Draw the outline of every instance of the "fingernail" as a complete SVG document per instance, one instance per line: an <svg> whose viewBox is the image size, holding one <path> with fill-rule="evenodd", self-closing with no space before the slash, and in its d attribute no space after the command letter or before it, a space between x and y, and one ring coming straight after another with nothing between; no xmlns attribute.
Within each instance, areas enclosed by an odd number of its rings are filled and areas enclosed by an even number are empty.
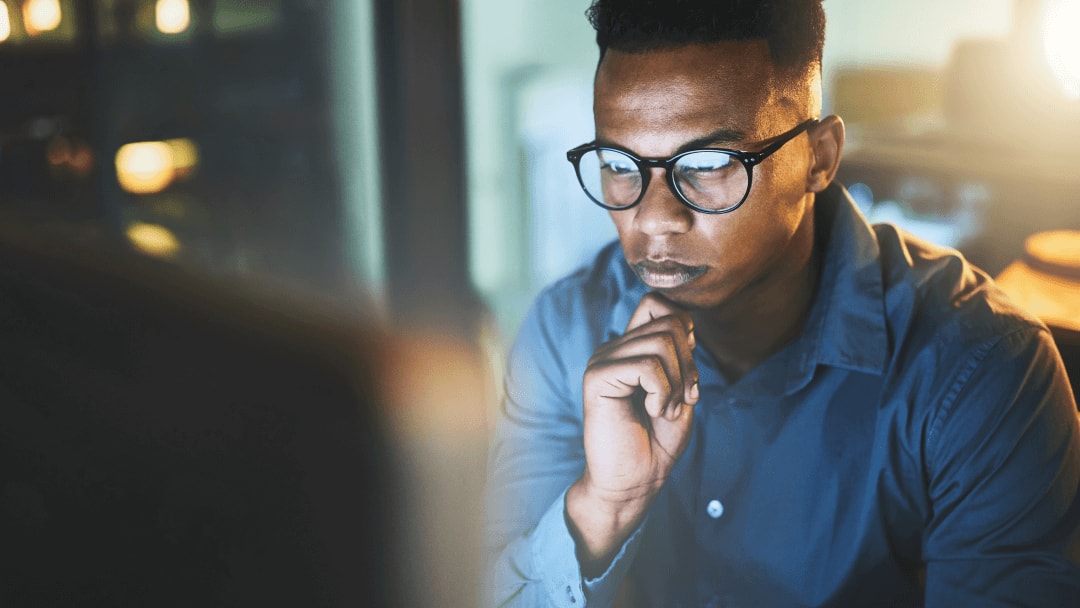
<svg viewBox="0 0 1080 608"><path fill-rule="evenodd" d="M673 418L677 418L680 416L682 409L683 405L681 404L677 404L673 410L672 409Z"/></svg>
<svg viewBox="0 0 1080 608"><path fill-rule="evenodd" d="M690 390L690 400L695 403L699 398L699 386L697 381L695 381Z"/></svg>
<svg viewBox="0 0 1080 608"><path fill-rule="evenodd" d="M691 349L694 349L696 346L696 339L695 334L692 329L688 334L688 342Z"/></svg>

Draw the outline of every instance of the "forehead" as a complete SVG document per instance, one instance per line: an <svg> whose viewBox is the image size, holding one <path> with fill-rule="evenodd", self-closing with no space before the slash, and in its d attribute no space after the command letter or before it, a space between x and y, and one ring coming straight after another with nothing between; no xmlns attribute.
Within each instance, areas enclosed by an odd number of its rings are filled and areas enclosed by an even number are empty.
<svg viewBox="0 0 1080 608"><path fill-rule="evenodd" d="M719 130L742 133L744 141L754 141L773 135L774 126L785 124L798 114L797 86L779 86L789 79L782 78L773 64L765 41L726 41L631 53L609 50L597 69L594 94L594 111L598 138L629 147L643 153L670 153L679 140L688 141ZM668 146L668 150L643 150L635 139L648 138L657 147Z"/></svg>

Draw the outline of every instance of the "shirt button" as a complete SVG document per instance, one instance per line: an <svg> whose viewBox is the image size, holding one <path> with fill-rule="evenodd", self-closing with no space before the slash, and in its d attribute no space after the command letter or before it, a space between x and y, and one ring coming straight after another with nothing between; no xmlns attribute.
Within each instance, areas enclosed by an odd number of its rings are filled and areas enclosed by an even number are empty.
<svg viewBox="0 0 1080 608"><path fill-rule="evenodd" d="M722 503L718 500L714 499L708 503L706 511L709 516L714 519L718 519L722 516L724 509Z"/></svg>

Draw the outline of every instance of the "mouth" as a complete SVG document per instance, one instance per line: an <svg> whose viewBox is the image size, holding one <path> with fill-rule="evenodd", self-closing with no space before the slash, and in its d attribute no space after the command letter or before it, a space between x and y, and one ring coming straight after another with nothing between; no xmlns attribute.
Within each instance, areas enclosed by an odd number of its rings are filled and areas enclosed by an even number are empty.
<svg viewBox="0 0 1080 608"><path fill-rule="evenodd" d="M632 265L633 270L645 284L654 289L670 289L684 285L700 277L708 270L708 266L691 266L668 260L662 261L652 261L646 260Z"/></svg>

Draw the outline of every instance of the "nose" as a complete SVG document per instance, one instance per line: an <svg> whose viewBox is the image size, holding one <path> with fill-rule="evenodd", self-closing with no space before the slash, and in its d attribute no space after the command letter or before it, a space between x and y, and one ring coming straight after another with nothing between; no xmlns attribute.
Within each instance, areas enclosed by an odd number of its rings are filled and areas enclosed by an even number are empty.
<svg viewBox="0 0 1080 608"><path fill-rule="evenodd" d="M651 236L660 236L685 233L691 228L694 218L694 211L681 202L668 185L663 168L653 168L647 189L642 199L634 209L635 213L634 223L639 232Z"/></svg>

